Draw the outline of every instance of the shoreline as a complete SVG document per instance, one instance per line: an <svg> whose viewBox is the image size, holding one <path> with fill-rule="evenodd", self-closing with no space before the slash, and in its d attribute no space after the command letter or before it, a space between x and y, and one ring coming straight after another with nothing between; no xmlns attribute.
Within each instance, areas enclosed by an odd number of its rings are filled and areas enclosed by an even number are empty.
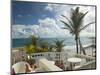
<svg viewBox="0 0 100 75"><path fill-rule="evenodd" d="M71 50L76 49L76 45L68 46L67 45L63 47L63 50L69 49L73 49ZM23 47L17 47L11 48L13 50L16 49L14 50L18 49L22 49L26 46L21 46ZM82 46L84 47L84 48L93 44L86 44Z"/></svg>

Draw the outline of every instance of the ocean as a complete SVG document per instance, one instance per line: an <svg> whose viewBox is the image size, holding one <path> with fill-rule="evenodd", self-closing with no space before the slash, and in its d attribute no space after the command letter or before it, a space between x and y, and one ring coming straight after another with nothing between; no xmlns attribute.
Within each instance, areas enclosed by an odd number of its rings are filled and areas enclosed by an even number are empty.
<svg viewBox="0 0 100 75"><path fill-rule="evenodd" d="M38 43L42 41L45 41L49 43L50 44L54 44L54 41L59 40L65 40L64 43L66 46L75 46L75 41L74 37L68 37L66 38L40 38L38 41ZM31 39L29 38L18 38L16 39L12 39L12 48L21 47L25 46L26 44L31 43ZM91 43L91 39L90 39L87 37L82 37L80 38L83 45L86 45Z"/></svg>

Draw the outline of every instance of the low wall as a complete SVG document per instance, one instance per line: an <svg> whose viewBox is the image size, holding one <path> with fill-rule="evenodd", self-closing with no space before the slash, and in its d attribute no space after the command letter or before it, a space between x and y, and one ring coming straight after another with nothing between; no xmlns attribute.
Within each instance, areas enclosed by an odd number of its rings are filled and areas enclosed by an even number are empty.
<svg viewBox="0 0 100 75"><path fill-rule="evenodd" d="M48 71L62 71L62 69L61 69L46 59L44 58L43 58L39 60L39 67L45 71L43 72Z"/></svg>

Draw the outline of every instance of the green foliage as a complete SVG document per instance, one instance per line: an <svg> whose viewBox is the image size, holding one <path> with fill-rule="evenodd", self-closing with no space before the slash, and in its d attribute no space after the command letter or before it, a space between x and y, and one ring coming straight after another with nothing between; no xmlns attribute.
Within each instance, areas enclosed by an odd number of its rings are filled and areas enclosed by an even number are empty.
<svg viewBox="0 0 100 75"><path fill-rule="evenodd" d="M31 45L33 44L29 44L25 46L26 53L29 54L36 52L35 51L35 46Z"/></svg>
<svg viewBox="0 0 100 75"><path fill-rule="evenodd" d="M26 51L28 54L41 52L47 52L48 50L48 43L46 42L41 42L39 47L38 43L37 45L37 42L39 38L35 37L36 36L31 36L31 43L26 45L25 47L24 47Z"/></svg>
<svg viewBox="0 0 100 75"><path fill-rule="evenodd" d="M50 45L48 51L51 52L53 51L54 45Z"/></svg>
<svg viewBox="0 0 100 75"><path fill-rule="evenodd" d="M55 47L58 52L61 52L62 48L65 46L64 41L65 40L58 41L60 40L56 40L55 43L54 47Z"/></svg>
<svg viewBox="0 0 100 75"><path fill-rule="evenodd" d="M31 38L32 45L37 46L37 42L38 38L37 37L32 35Z"/></svg>
<svg viewBox="0 0 100 75"><path fill-rule="evenodd" d="M48 42L43 41L42 43L41 41L40 47L44 50L48 50L49 47Z"/></svg>

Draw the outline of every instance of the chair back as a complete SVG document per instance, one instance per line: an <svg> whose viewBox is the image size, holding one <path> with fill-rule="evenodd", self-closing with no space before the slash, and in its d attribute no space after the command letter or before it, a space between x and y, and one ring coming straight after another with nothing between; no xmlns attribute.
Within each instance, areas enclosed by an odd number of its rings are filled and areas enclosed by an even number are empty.
<svg viewBox="0 0 100 75"><path fill-rule="evenodd" d="M19 62L13 65L12 68L14 68L15 73L25 73L26 71L26 64L30 65L26 62L21 61L23 62Z"/></svg>

